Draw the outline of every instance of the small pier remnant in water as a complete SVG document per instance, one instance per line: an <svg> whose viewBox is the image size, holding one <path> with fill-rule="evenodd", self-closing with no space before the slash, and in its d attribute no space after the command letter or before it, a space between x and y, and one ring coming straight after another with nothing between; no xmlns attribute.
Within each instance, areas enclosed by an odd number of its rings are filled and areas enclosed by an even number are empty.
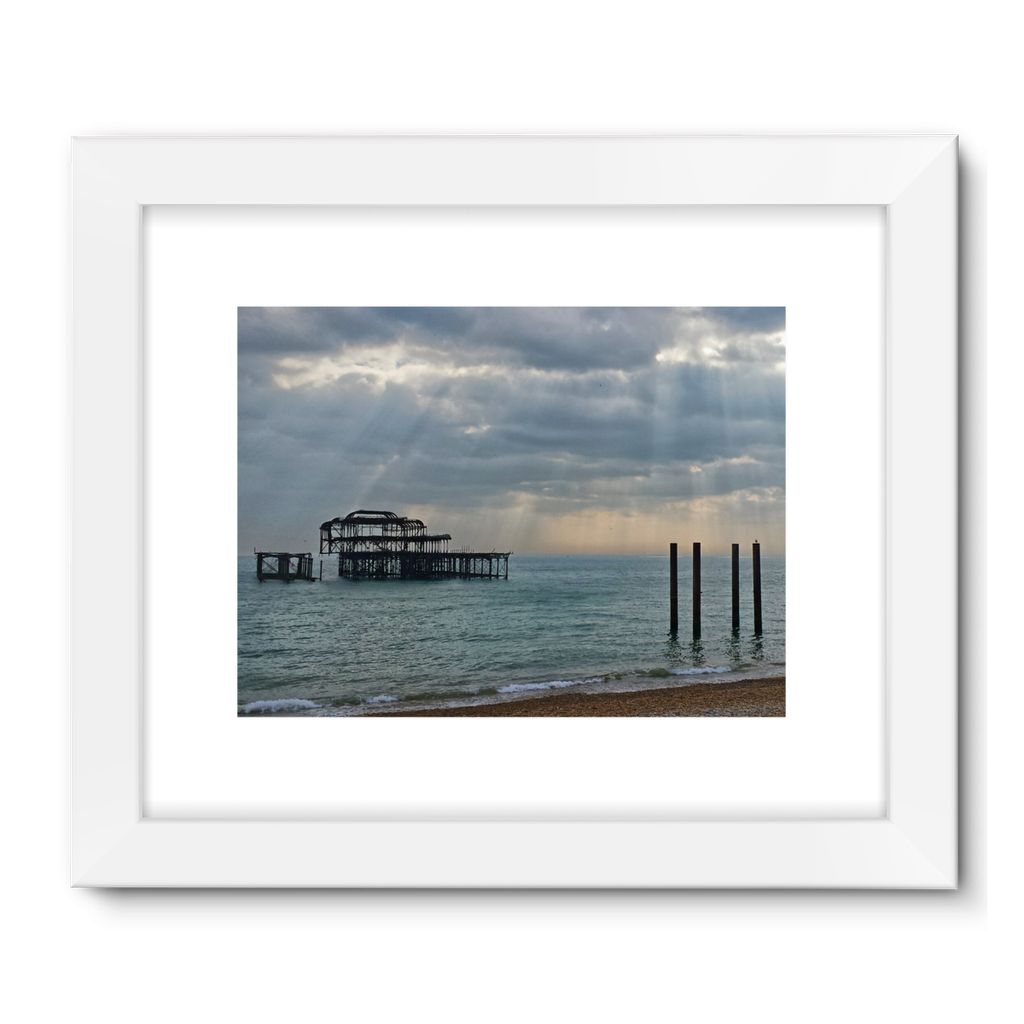
<svg viewBox="0 0 1024 1024"><path fill-rule="evenodd" d="M313 575L313 553L299 553L255 551L257 570L257 577L260 582L273 581L291 582L293 580L317 581L317 577Z"/></svg>
<svg viewBox="0 0 1024 1024"><path fill-rule="evenodd" d="M455 550L449 548L452 535L445 533L430 533L422 520L401 516L389 511L358 509L345 516L326 521L320 526L320 554L338 554L338 576L357 579L508 578L508 562L512 552Z"/></svg>

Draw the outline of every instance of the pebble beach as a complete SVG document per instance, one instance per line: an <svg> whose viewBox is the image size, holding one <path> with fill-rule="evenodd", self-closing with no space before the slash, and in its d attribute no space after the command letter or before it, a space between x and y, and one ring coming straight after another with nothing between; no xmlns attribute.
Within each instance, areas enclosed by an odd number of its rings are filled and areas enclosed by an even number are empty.
<svg viewBox="0 0 1024 1024"><path fill-rule="evenodd" d="M779 676L765 679L748 679L734 682L708 683L623 692L583 693L561 692L493 703L417 710L384 710L374 713L405 717L784 717L786 712L785 677Z"/></svg>

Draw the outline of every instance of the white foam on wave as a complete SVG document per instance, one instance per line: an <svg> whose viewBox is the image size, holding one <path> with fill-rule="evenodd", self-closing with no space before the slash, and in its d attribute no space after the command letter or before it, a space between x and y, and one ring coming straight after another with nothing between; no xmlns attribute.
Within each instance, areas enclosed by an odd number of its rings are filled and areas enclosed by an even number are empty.
<svg viewBox="0 0 1024 1024"><path fill-rule="evenodd" d="M240 712L246 714L256 714L317 709L322 706L310 700L302 699L287 698L285 699L263 700L252 701L242 706Z"/></svg>
<svg viewBox="0 0 1024 1024"><path fill-rule="evenodd" d="M561 688L602 681L602 677L589 677L582 679L554 680L541 682L514 684L510 684L497 688L497 693L512 693Z"/></svg>
<svg viewBox="0 0 1024 1024"><path fill-rule="evenodd" d="M730 666L705 666L707 667L673 668L668 670L671 675L698 675L723 673L731 671Z"/></svg>
<svg viewBox="0 0 1024 1024"><path fill-rule="evenodd" d="M396 696L383 694L385 695L377 695L366 698L364 702L368 704L374 704L398 702L400 698Z"/></svg>

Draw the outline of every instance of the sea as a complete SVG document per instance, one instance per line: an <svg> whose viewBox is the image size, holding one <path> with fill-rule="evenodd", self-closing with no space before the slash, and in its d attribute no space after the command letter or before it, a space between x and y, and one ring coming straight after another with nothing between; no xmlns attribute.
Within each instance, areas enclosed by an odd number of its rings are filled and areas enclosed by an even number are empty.
<svg viewBox="0 0 1024 1024"><path fill-rule="evenodd" d="M587 692L618 691L779 675L785 672L785 557L762 556L763 634L754 635L750 555L741 561L741 628L731 629L731 557L703 555L701 637L693 639L689 558L679 558L679 633L669 634L668 556L514 555L510 558L509 579L374 581L337 578L336 557L324 557L322 582L258 582L252 554L238 560L238 714L243 715L355 715L400 709L488 703L572 688Z"/></svg>

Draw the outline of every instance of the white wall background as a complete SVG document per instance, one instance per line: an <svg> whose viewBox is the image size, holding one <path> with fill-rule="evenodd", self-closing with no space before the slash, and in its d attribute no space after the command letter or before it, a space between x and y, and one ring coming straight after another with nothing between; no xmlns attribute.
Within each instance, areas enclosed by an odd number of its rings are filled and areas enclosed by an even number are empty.
<svg viewBox="0 0 1024 1024"><path fill-rule="evenodd" d="M1018 39L1002 3L719 3L449 3L93 3L22 3L4 11L0 85L3 120L0 164L4 481L1 535L10 556L30 573L6 573L0 585L4 645L0 756L5 811L3 931L8 941L0 1003L11 1020L540 1020L1005 1019L1015 1003L1022 855L1019 819L1021 671L1014 638L1019 627L1019 419L1009 422L1022 378L1020 325L1015 306L1021 227ZM963 888L956 894L429 894L90 892L67 888L67 507L70 135L97 133L266 133L464 131L958 131L962 136L963 264ZM1005 556L986 575L986 539ZM992 677L992 715L987 710L986 673Z"/></svg>

